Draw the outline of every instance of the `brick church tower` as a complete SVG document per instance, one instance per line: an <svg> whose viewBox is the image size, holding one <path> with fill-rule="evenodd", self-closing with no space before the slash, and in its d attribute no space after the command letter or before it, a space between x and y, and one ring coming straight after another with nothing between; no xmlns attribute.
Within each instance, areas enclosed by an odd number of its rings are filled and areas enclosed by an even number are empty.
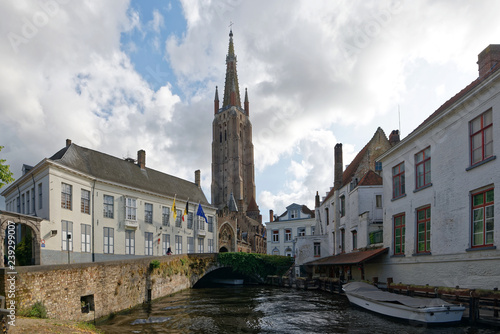
<svg viewBox="0 0 500 334"><path fill-rule="evenodd" d="M211 192L212 204L219 210L219 227L224 229L220 232L219 243L221 247L227 242L227 251L247 251L260 252L256 247L255 232L262 237L264 229L261 220L260 211L256 202L256 192L254 172L254 149L252 141L252 125L249 118L249 102L246 88L244 103L242 108L236 67L237 59L234 49L232 29L229 35L229 46L226 58L226 71L224 93L221 107L217 86L215 91L212 150L212 179ZM231 223L230 215L239 216L239 220L234 217L235 221ZM226 237L233 237L232 241L222 240ZM224 228L224 223L231 225L231 232L228 225Z"/></svg>

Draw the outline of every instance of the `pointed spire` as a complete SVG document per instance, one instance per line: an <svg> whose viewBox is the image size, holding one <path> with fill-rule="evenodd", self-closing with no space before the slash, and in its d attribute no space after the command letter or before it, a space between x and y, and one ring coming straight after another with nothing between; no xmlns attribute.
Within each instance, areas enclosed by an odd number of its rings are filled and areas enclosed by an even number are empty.
<svg viewBox="0 0 500 334"><path fill-rule="evenodd" d="M215 96L214 101L214 115L217 114L217 113L219 109L219 102L218 91L218 87L216 86Z"/></svg>
<svg viewBox="0 0 500 334"><path fill-rule="evenodd" d="M230 38L229 43L228 53L226 57L226 72L224 93L223 104L223 108L234 106L241 108L241 102L239 90L238 80L236 66L237 58L234 51L233 37L232 28L229 35Z"/></svg>
<svg viewBox="0 0 500 334"><path fill-rule="evenodd" d="M245 88L245 92L244 107L245 113L248 117L249 115L249 104L247 88Z"/></svg>

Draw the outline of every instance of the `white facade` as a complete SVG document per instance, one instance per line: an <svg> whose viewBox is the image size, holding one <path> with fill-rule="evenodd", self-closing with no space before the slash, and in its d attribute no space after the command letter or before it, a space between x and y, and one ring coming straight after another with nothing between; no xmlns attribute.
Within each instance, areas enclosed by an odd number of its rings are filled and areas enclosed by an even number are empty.
<svg viewBox="0 0 500 334"><path fill-rule="evenodd" d="M70 263L115 260L137 256L164 255L169 246L173 253L203 253L216 251L216 218L215 209L206 202L201 204L210 225L202 218L197 216L198 202L189 202L189 214L184 217L185 221L179 218L186 207L187 197L182 196L183 189L169 189L173 193L177 192L176 207L180 215L176 226L172 211L174 196L124 184L120 184L79 171L55 160L45 159L38 164L6 189L2 194L5 198L7 211L35 215L44 219L41 223L41 264ZM182 188L187 185L192 189L196 187L192 182L176 179ZM149 173L149 177L163 175L159 172L144 169L141 173ZM130 162L122 161L132 168L141 168ZM115 169L112 173L124 173ZM27 198L30 198L28 210Z"/></svg>
<svg viewBox="0 0 500 334"><path fill-rule="evenodd" d="M499 286L500 279L500 225L493 220L500 215L500 206L494 204L494 195L500 182L500 162L496 158L500 141L500 70L478 79L436 111L433 115L397 145L382 156L384 185L384 246L391 248L379 278L381 282L390 276L396 282L413 284L492 289ZM474 150L477 162L472 162ZM404 190L401 186L404 174ZM421 159L427 159L424 166Z"/></svg>
<svg viewBox="0 0 500 334"><path fill-rule="evenodd" d="M295 245L297 238L305 236L310 236L314 234L315 223L314 215L308 208L302 205L292 204L287 207L285 213L269 222L266 223L267 237L267 254L274 255L295 256Z"/></svg>

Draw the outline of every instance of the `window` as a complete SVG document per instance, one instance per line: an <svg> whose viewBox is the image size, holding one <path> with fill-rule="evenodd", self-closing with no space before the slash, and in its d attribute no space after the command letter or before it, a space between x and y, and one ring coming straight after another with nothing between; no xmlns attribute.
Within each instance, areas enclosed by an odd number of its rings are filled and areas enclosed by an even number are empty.
<svg viewBox="0 0 500 334"><path fill-rule="evenodd" d="M91 252L91 226L87 224L81 224L81 252L83 252L87 253Z"/></svg>
<svg viewBox="0 0 500 334"><path fill-rule="evenodd" d="M145 223L152 224L153 222L153 205L150 203L145 203Z"/></svg>
<svg viewBox="0 0 500 334"><path fill-rule="evenodd" d="M326 225L329 225L329 209L327 208L325 208L326 221Z"/></svg>
<svg viewBox="0 0 500 334"><path fill-rule="evenodd" d="M175 237L175 244L176 250L175 248L176 254L182 254L182 236L178 235L177 235Z"/></svg>
<svg viewBox="0 0 500 334"><path fill-rule="evenodd" d="M299 237L304 236L306 235L306 231L305 227L301 227L297 228L297 234Z"/></svg>
<svg viewBox="0 0 500 334"><path fill-rule="evenodd" d="M401 215L394 216L394 255L403 255L405 251L405 214L399 214Z"/></svg>
<svg viewBox="0 0 500 334"><path fill-rule="evenodd" d="M357 231L352 231L352 240L353 250L356 250L357 248Z"/></svg>
<svg viewBox="0 0 500 334"><path fill-rule="evenodd" d="M197 215L196 217L198 224L197 222L198 226L198 229L201 230L205 230L205 218L202 217Z"/></svg>
<svg viewBox="0 0 500 334"><path fill-rule="evenodd" d="M369 240L370 244L382 243L383 241L383 230L379 230L369 233Z"/></svg>
<svg viewBox="0 0 500 334"><path fill-rule="evenodd" d="M397 198L405 194L405 175L404 162L392 168L393 188L393 198Z"/></svg>
<svg viewBox="0 0 500 334"><path fill-rule="evenodd" d="M431 251L430 244L431 219L431 210L429 205L427 207L417 210L417 253L427 253Z"/></svg>
<svg viewBox="0 0 500 334"><path fill-rule="evenodd" d="M82 189L81 192L81 212L83 213L90 214L90 191Z"/></svg>
<svg viewBox="0 0 500 334"><path fill-rule="evenodd" d="M279 242L279 230L273 230L272 233L272 242Z"/></svg>
<svg viewBox="0 0 500 334"><path fill-rule="evenodd" d="M314 235L315 230L315 226L311 226L311 235Z"/></svg>
<svg viewBox="0 0 500 334"><path fill-rule="evenodd" d="M194 253L194 237L187 237L187 253Z"/></svg>
<svg viewBox="0 0 500 334"><path fill-rule="evenodd" d="M208 232L213 232L213 218L212 216L208 216L207 218L208 224Z"/></svg>
<svg viewBox="0 0 500 334"><path fill-rule="evenodd" d="M214 240L212 239L208 239L208 253L213 253L214 251Z"/></svg>
<svg viewBox="0 0 500 334"><path fill-rule="evenodd" d="M377 195L375 196L376 204L376 208L382 208L382 195Z"/></svg>
<svg viewBox="0 0 500 334"><path fill-rule="evenodd" d="M61 206L62 208L71 210L72 208L72 186L68 184L62 182L61 187Z"/></svg>
<svg viewBox="0 0 500 334"><path fill-rule="evenodd" d="M73 251L73 240L72 236L73 232L73 223L69 221L64 221L63 219L62 224L62 250L65 251Z"/></svg>
<svg viewBox="0 0 500 334"><path fill-rule="evenodd" d="M105 195L103 197L103 217L108 218L114 218L114 198L113 196Z"/></svg>
<svg viewBox="0 0 500 334"><path fill-rule="evenodd" d="M492 114L492 110L490 109L470 122L470 129L471 165L478 163L485 160L493 155L493 133Z"/></svg>
<svg viewBox="0 0 500 334"><path fill-rule="evenodd" d="M273 251L273 255L280 255L279 250L278 248L274 248Z"/></svg>
<svg viewBox="0 0 500 334"><path fill-rule="evenodd" d="M290 229L285 229L285 242L288 242L292 240L292 230Z"/></svg>
<svg viewBox="0 0 500 334"><path fill-rule="evenodd" d="M27 211L25 212L28 214L30 214L31 205L29 204L31 204L30 195L30 191L27 191L26 194L27 205L26 208Z"/></svg>
<svg viewBox="0 0 500 334"><path fill-rule="evenodd" d="M182 223L181 220L182 214L183 214L181 210L175 210L177 211L177 215L175 221L175 226L178 227L182 227Z"/></svg>
<svg viewBox="0 0 500 334"><path fill-rule="evenodd" d="M20 198L20 196L18 196L17 199L17 213L21 213Z"/></svg>
<svg viewBox="0 0 500 334"><path fill-rule="evenodd" d="M167 254L168 250L171 246L170 245L170 235L168 234L163 234L162 237L162 254L165 255Z"/></svg>
<svg viewBox="0 0 500 334"><path fill-rule="evenodd" d="M198 253L204 253L204 238L200 238L202 237L198 238Z"/></svg>
<svg viewBox="0 0 500 334"><path fill-rule="evenodd" d="M315 242L314 245L314 257L320 257L321 255L321 249L320 244L319 242Z"/></svg>
<svg viewBox="0 0 500 334"><path fill-rule="evenodd" d="M145 250L144 254L152 256L153 254L153 233L151 232L145 232Z"/></svg>
<svg viewBox="0 0 500 334"><path fill-rule="evenodd" d="M299 218L299 213L297 209L293 209L295 210L290 210L290 219L294 219Z"/></svg>
<svg viewBox="0 0 500 334"><path fill-rule="evenodd" d="M494 189L489 189L484 191L479 192L472 195L472 247L477 247L492 246L494 241Z"/></svg>
<svg viewBox="0 0 500 334"><path fill-rule="evenodd" d="M42 183L39 183L38 186L38 196L39 202L38 209L42 209L42 200L43 196L42 191Z"/></svg>
<svg viewBox="0 0 500 334"><path fill-rule="evenodd" d="M431 184L431 156L430 147L426 148L415 155L415 165L416 185L416 189L418 189Z"/></svg>
<svg viewBox="0 0 500 334"><path fill-rule="evenodd" d="M23 194L21 195L22 201L22 214L23 214L27 213L25 211L25 194Z"/></svg>
<svg viewBox="0 0 500 334"><path fill-rule="evenodd" d="M30 212L34 213L35 211L35 188L32 188L31 192L32 200L31 210Z"/></svg>
<svg viewBox="0 0 500 334"><path fill-rule="evenodd" d="M345 216L345 196L340 196L340 213L341 217Z"/></svg>
<svg viewBox="0 0 500 334"><path fill-rule="evenodd" d="M340 229L340 235L341 233L340 238L341 238L340 243L340 247L341 253L344 253L345 251L345 229Z"/></svg>
<svg viewBox="0 0 500 334"><path fill-rule="evenodd" d="M192 212L188 212L187 227L189 229L193 229L193 214Z"/></svg>
<svg viewBox="0 0 500 334"><path fill-rule="evenodd" d="M162 209L162 225L165 226L170 226L170 220L169 222L170 214L170 208L168 207L163 206Z"/></svg>
<svg viewBox="0 0 500 334"><path fill-rule="evenodd" d="M137 218L136 211L137 213L136 199L130 198L126 198L126 219L135 221L138 219Z"/></svg>
<svg viewBox="0 0 500 334"><path fill-rule="evenodd" d="M125 230L125 254L130 255L134 255L135 253L135 231L133 230Z"/></svg>
<svg viewBox="0 0 500 334"><path fill-rule="evenodd" d="M113 254L114 252L114 228L104 227L104 244L103 253L108 254Z"/></svg>
<svg viewBox="0 0 500 334"><path fill-rule="evenodd" d="M375 162L375 171L382 171L382 162L377 162L379 161Z"/></svg>

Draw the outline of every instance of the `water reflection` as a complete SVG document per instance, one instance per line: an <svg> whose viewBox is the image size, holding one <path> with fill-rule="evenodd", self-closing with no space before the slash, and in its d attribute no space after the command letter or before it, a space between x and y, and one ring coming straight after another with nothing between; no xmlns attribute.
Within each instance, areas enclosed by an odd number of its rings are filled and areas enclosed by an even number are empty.
<svg viewBox="0 0 500 334"><path fill-rule="evenodd" d="M486 334L495 333L493 330L466 326L440 327L429 328L413 326L397 322L351 307L346 298L319 291L307 291L273 287L251 286L237 286L239 287L219 288L191 289L157 300L150 304L138 307L118 315L97 326L106 333L251 333L285 333L289 334L302 333L431 333L449 334L456 333Z"/></svg>

